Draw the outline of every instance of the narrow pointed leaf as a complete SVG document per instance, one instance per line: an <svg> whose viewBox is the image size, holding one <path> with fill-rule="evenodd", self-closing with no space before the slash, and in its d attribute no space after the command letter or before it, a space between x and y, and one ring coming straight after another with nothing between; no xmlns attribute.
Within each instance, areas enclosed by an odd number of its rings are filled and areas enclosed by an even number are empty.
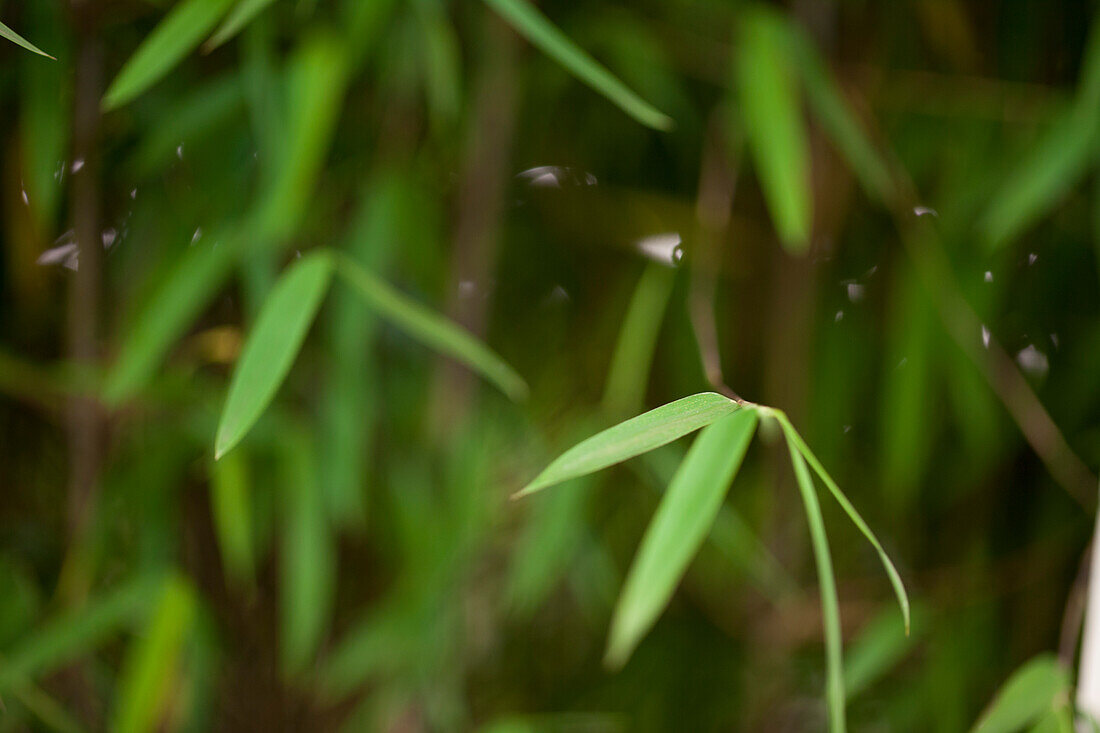
<svg viewBox="0 0 1100 733"><path fill-rule="evenodd" d="M812 201L808 136L803 122L797 81L788 59L783 22L772 10L752 9L742 19L736 58L736 73L738 96L747 138L763 193L780 239L785 248L796 253L804 252L808 246L812 220Z"/></svg>
<svg viewBox="0 0 1100 733"><path fill-rule="evenodd" d="M133 642L119 681L119 701L112 730L122 733L137 733L160 729L170 706L173 687L179 682L179 664L186 637L190 630L196 610L196 599L191 587L176 577L166 582L158 603L142 635Z"/></svg>
<svg viewBox="0 0 1100 733"><path fill-rule="evenodd" d="M906 635L910 629L910 604L906 590L899 574L877 538L858 512L815 456L787 418L782 412L774 412L790 443L795 446L824 483L851 520L873 546L876 551L893 587L903 615Z"/></svg>
<svg viewBox="0 0 1100 733"><path fill-rule="evenodd" d="M104 110L116 109L134 99L163 77L185 56L196 47L228 10L234 0L181 0L145 39L115 77L103 99L102 105Z"/></svg>
<svg viewBox="0 0 1100 733"><path fill-rule="evenodd" d="M3 23L0 23L0 36L34 53L56 60L55 57L43 51L28 41Z"/></svg>
<svg viewBox="0 0 1100 733"><path fill-rule="evenodd" d="M526 383L519 374L498 355L464 329L422 305L408 298L372 273L346 257L339 257L336 264L337 270L361 297L365 303L381 317L431 348L460 361L479 373L512 399L517 400L525 398L528 390Z"/></svg>
<svg viewBox="0 0 1100 733"><path fill-rule="evenodd" d="M708 425L740 408L736 402L716 393L699 393L667 404L618 424L580 443L562 454L531 482L516 494L517 498L558 483L611 466L666 444Z"/></svg>
<svg viewBox="0 0 1100 733"><path fill-rule="evenodd" d="M267 407L285 378L298 353L331 281L334 258L327 252L313 252L295 263L277 283L265 302L235 369L219 424L215 444L215 458L222 456L240 441Z"/></svg>
<svg viewBox="0 0 1100 733"><path fill-rule="evenodd" d="M560 64L573 75L615 104L640 123L659 130L668 130L672 125L672 120L638 96L608 70L575 44L534 6L526 0L485 0L486 4L490 7L531 43Z"/></svg>
<svg viewBox="0 0 1100 733"><path fill-rule="evenodd" d="M842 650L843 644L837 591L828 542L817 494L802 454L792 439L791 432L785 432L792 464L806 512L814 556L816 561L821 599L826 651L826 704L828 713L830 733L843 733L846 729L844 680Z"/></svg>
<svg viewBox="0 0 1100 733"><path fill-rule="evenodd" d="M610 667L621 667L667 605L689 564L709 532L729 487L742 461L757 423L757 414L749 410L739 410L720 419L702 430L674 476L644 536L621 593L613 617L605 661Z"/></svg>
<svg viewBox="0 0 1100 733"><path fill-rule="evenodd" d="M275 0L241 0L233 8L204 46L204 50L208 52L216 48L232 38Z"/></svg>
<svg viewBox="0 0 1100 733"><path fill-rule="evenodd" d="M1024 664L1004 684L974 727L971 733L1014 733L1039 720L1042 715L1052 709L1060 696L1068 694L1070 683L1067 671L1053 655L1041 655Z"/></svg>

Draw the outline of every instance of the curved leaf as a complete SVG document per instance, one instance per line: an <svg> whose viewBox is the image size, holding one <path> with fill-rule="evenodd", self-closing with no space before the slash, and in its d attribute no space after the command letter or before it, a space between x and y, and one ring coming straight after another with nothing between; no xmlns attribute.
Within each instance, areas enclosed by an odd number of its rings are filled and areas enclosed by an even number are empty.
<svg viewBox="0 0 1100 733"><path fill-rule="evenodd" d="M266 300L245 346L233 375L219 424L215 444L215 460L235 446L255 423L271 401L290 369L331 281L333 258L328 252L320 251L309 254L291 267L280 279Z"/></svg>
<svg viewBox="0 0 1100 733"><path fill-rule="evenodd" d="M715 393L699 393L667 404L618 424L578 444L561 455L513 498L518 498L549 486L611 466L666 444L708 425L741 408L737 402Z"/></svg>
<svg viewBox="0 0 1100 733"><path fill-rule="evenodd" d="M677 471L647 529L622 590L613 616L605 662L612 667L621 667L669 602L680 580L714 522L730 484L739 468L757 424L757 414L749 410L739 410L718 420L702 430Z"/></svg>
<svg viewBox="0 0 1100 733"><path fill-rule="evenodd" d="M181 0L144 40L117 75L103 98L102 106L105 111L114 109L127 103L142 93L168 73L183 57L199 45L202 39L224 15L234 0Z"/></svg>
<svg viewBox="0 0 1100 733"><path fill-rule="evenodd" d="M367 305L384 318L433 349L457 359L481 374L513 399L518 400L526 396L528 388L521 376L498 355L464 329L422 305L406 297L387 283L345 256L340 256L337 262L337 270L363 299Z"/></svg>
<svg viewBox="0 0 1100 733"><path fill-rule="evenodd" d="M534 6L525 0L484 0L487 4L526 39L564 67L577 78L611 101L636 120L647 126L661 130L669 130L673 124L671 119L643 100L603 66L575 44Z"/></svg>

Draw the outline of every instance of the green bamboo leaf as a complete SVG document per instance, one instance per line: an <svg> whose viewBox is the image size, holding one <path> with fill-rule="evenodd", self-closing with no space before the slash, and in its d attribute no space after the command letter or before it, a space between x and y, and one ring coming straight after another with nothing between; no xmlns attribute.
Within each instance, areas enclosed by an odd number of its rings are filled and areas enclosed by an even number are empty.
<svg viewBox="0 0 1100 733"><path fill-rule="evenodd" d="M779 422L789 442L796 446L801 454L818 475L855 525L872 545L876 551L894 589L903 616L906 635L910 629L910 603L903 583L893 563L885 552L877 538L855 508L821 464L784 414L777 410L770 410Z"/></svg>
<svg viewBox="0 0 1100 733"><path fill-rule="evenodd" d="M185 639L191 628L196 610L196 598L190 586L179 578L171 578L166 581L158 603L144 631L132 644L122 670L119 685L119 702L111 730L128 733L159 730L170 703L172 690L178 683L179 663Z"/></svg>
<svg viewBox="0 0 1100 733"><path fill-rule="evenodd" d="M1070 683L1068 672L1053 655L1040 655L1017 669L1001 688L973 728L971 733L1014 733L1035 722L1045 713L1051 710L1062 696L1068 694Z"/></svg>
<svg viewBox="0 0 1100 733"><path fill-rule="evenodd" d="M822 606L822 611L826 649L826 701L830 733L842 733L846 730L844 679L842 652L842 636L837 592L829 547L818 498L802 452L792 439L792 433L785 430L792 464L805 508L818 575Z"/></svg>
<svg viewBox="0 0 1100 733"><path fill-rule="evenodd" d="M513 498L518 498L555 484L611 466L666 444L708 425L741 408L736 402L716 393L701 393L674 401L613 426L569 449L555 460Z"/></svg>
<svg viewBox="0 0 1100 733"><path fill-rule="evenodd" d="M603 66L575 44L527 0L485 0L486 4L530 42L565 68L576 77L615 104L640 123L659 130L669 130L672 125L672 120L643 100Z"/></svg>
<svg viewBox="0 0 1100 733"><path fill-rule="evenodd" d="M723 417L702 430L677 471L647 529L622 590L613 615L605 663L614 668L621 667L667 605L689 564L710 530L728 489L741 463L757 423L757 414L750 410L739 410Z"/></svg>
<svg viewBox="0 0 1100 733"><path fill-rule="evenodd" d="M482 375L514 400L524 399L528 391L526 383L504 360L465 330L422 305L406 297L387 283L345 256L339 256L336 262L337 271L355 290L372 310L426 345L465 364Z"/></svg>
<svg viewBox="0 0 1100 733"><path fill-rule="evenodd" d="M784 21L774 11L756 7L745 14L741 22L736 59L735 78L745 131L763 193L781 241L790 252L801 253L808 248L812 221L812 202L809 143L802 117L798 86L786 52Z"/></svg>
<svg viewBox="0 0 1100 733"><path fill-rule="evenodd" d="M247 461L242 450L237 450L225 456L211 467L211 480L210 485L211 511L223 564L227 577L235 583L249 583L253 580L254 563L252 545L251 484Z"/></svg>
<svg viewBox="0 0 1100 733"><path fill-rule="evenodd" d="M210 238L215 245L189 247L170 270L166 278L154 291L150 299L140 311L125 337L117 359L107 375L102 394L102 401L109 406L117 406L134 395L147 383L172 344L227 279L244 240L234 234L224 238L215 235Z"/></svg>
<svg viewBox="0 0 1100 733"><path fill-rule="evenodd" d="M143 577L116 588L80 607L65 611L24 636L22 641L8 651L0 668L0 697L27 680L32 680L77 658L95 648L114 632L127 626L148 609L158 590L164 586L162 578Z"/></svg>
<svg viewBox="0 0 1100 733"><path fill-rule="evenodd" d="M896 197L895 187L888 167L868 137L811 38L802 28L791 22L787 22L792 51L791 55L804 88L809 106L816 119L855 174L868 197L889 205Z"/></svg>
<svg viewBox="0 0 1100 733"><path fill-rule="evenodd" d="M604 406L611 415L631 414L642 405L659 332L675 280L675 272L666 266L651 262L642 273L631 299L611 361L603 401Z"/></svg>
<svg viewBox="0 0 1100 733"><path fill-rule="evenodd" d="M275 0L239 0L204 46L204 52L210 52L235 36L242 29Z"/></svg>
<svg viewBox="0 0 1100 733"><path fill-rule="evenodd" d="M3 23L0 23L0 36L32 52L46 57L55 60L55 57L43 51L28 41Z"/></svg>
<svg viewBox="0 0 1100 733"><path fill-rule="evenodd" d="M317 483L317 468L312 443L306 435L293 435L285 443L283 474L286 478L281 499L282 524L279 578L279 624L280 656L283 671L291 675L299 673L310 663L325 633L331 614L337 569L331 529L327 520L323 494Z"/></svg>
<svg viewBox="0 0 1100 733"><path fill-rule="evenodd" d="M235 0L183 0L174 6L168 14L146 38L125 64L109 87L102 101L104 112L124 105L138 96L163 77L186 55L194 49L224 15Z"/></svg>
<svg viewBox="0 0 1100 733"><path fill-rule="evenodd" d="M253 426L272 399L288 373L310 327L330 284L334 262L329 252L319 251L307 255L288 269L275 286L265 302L236 366L218 427L215 443L215 461L233 448Z"/></svg>

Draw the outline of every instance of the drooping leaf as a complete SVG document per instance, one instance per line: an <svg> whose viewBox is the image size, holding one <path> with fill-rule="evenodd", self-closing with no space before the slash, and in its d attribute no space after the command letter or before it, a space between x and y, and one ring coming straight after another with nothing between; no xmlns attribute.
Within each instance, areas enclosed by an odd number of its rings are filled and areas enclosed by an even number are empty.
<svg viewBox="0 0 1100 733"><path fill-rule="evenodd" d="M643 272L631 299L611 361L603 401L604 406L612 415L629 414L637 411L643 402L658 335L675 280L674 271L658 263L650 263Z"/></svg>
<svg viewBox="0 0 1100 733"><path fill-rule="evenodd" d="M786 436L792 464L806 513L817 570L821 599L826 651L826 698L830 733L843 733L846 729L844 680L842 652L843 644L837 591L828 542L817 494L803 455L792 439L791 433L787 431Z"/></svg>
<svg viewBox="0 0 1100 733"><path fill-rule="evenodd" d="M161 578L142 577L111 590L81 606L61 613L25 635L21 641L6 653L4 663L0 668L0 696L10 692L13 687L57 668L95 648L113 633L129 625L150 607L163 583Z"/></svg>
<svg viewBox="0 0 1100 733"><path fill-rule="evenodd" d="M56 60L55 57L43 51L28 41L3 23L0 23L0 36L34 53Z"/></svg>
<svg viewBox="0 0 1100 733"><path fill-rule="evenodd" d="M458 360L478 372L514 400L524 399L528 390L525 381L499 356L465 330L422 305L406 297L384 281L346 257L338 257L336 264L337 272L350 284L368 306L383 318L431 348Z"/></svg>
<svg viewBox="0 0 1100 733"><path fill-rule="evenodd" d="M569 449L555 460L515 496L520 497L566 480L587 474L629 459L671 442L710 424L740 407L736 402L716 393L700 393L674 401L607 429Z"/></svg>
<svg viewBox="0 0 1100 733"><path fill-rule="evenodd" d="M232 38L275 0L239 0L204 46L204 51L208 52L216 48Z"/></svg>
<svg viewBox="0 0 1100 733"><path fill-rule="evenodd" d="M311 253L290 267L275 286L264 304L255 326L244 347L231 381L227 398L219 423L215 445L215 459L219 458L236 445L254 424L268 405L287 375L330 284L334 263L331 253L319 251Z"/></svg>
<svg viewBox="0 0 1100 733"><path fill-rule="evenodd" d="M314 656L329 623L335 590L336 560L331 529L326 516L323 495L317 483L317 468L312 441L305 435L294 435L285 442L283 459L285 482L282 488L282 545L280 554L279 601L279 655L284 672L293 676L304 669Z"/></svg>
<svg viewBox="0 0 1100 733"><path fill-rule="evenodd" d="M776 417L789 441L797 449L826 485L830 492L851 520L873 546L877 553L894 589L903 617L906 635L910 628L910 604L906 590L898 572L877 538L852 504L827 472L784 414L774 409L771 413Z"/></svg>
<svg viewBox="0 0 1100 733"><path fill-rule="evenodd" d="M701 431L674 477L647 529L622 590L613 616L605 662L614 667L621 667L667 605L687 567L710 530L728 489L740 465L757 424L757 414L750 410L738 410L718 420Z"/></svg>
<svg viewBox="0 0 1100 733"><path fill-rule="evenodd" d="M1070 683L1068 672L1053 655L1041 655L1027 662L1013 673L998 692L973 729L971 733L1014 733L1035 722L1054 707L1060 696L1068 693Z"/></svg>
<svg viewBox="0 0 1100 733"><path fill-rule="evenodd" d="M489 6L531 43L560 64L573 75L615 104L640 123L659 130L668 130L672 125L672 120L639 97L609 71L579 47L552 23L533 5L526 0L484 0Z"/></svg>
<svg viewBox="0 0 1100 733"><path fill-rule="evenodd" d="M109 87L103 99L102 105L104 110L112 110L125 104L137 97L169 72L182 58L196 47L222 17L235 0L181 0L145 39L125 64Z"/></svg>
<svg viewBox="0 0 1100 733"><path fill-rule="evenodd" d="M797 81L787 53L786 32L781 18L771 9L753 8L745 13L741 21L736 54L735 78L742 118L748 143L764 196L781 242L790 251L801 254L808 246L812 223L812 194L810 176L810 157L807 133L803 121Z"/></svg>
<svg viewBox="0 0 1100 733"><path fill-rule="evenodd" d="M170 703L172 690L179 680L179 663L185 639L190 630L196 610L196 598L190 586L179 578L171 578L166 581L157 605L144 631L132 644L122 670L119 685L119 699L111 729L123 733L141 733L160 729Z"/></svg>
<svg viewBox="0 0 1100 733"><path fill-rule="evenodd" d="M211 467L210 493L212 517L224 568L227 576L232 582L251 582L254 570L251 506L251 486L247 460L241 450L230 452Z"/></svg>

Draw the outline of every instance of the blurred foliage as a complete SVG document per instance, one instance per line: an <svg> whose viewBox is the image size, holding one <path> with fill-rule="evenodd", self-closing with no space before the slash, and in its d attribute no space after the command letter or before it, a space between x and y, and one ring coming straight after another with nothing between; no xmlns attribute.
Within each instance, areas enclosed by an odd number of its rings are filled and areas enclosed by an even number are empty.
<svg viewBox="0 0 1100 733"><path fill-rule="evenodd" d="M3 165L0 169L0 730L362 730L607 731L840 729L907 731L1069 730L1084 567L1100 462L1100 158L1100 15L1092 3L935 0L762 3L667 0L634 3L410 0L18 0L0 3ZM563 451L625 419L700 392L751 398L751 413L720 397L707 418L568 472ZM914 601L909 637L878 563L890 554ZM852 503L816 502L815 473L833 494ZM845 521L845 511L877 546L878 556ZM562 485L510 502L520 487Z"/></svg>

